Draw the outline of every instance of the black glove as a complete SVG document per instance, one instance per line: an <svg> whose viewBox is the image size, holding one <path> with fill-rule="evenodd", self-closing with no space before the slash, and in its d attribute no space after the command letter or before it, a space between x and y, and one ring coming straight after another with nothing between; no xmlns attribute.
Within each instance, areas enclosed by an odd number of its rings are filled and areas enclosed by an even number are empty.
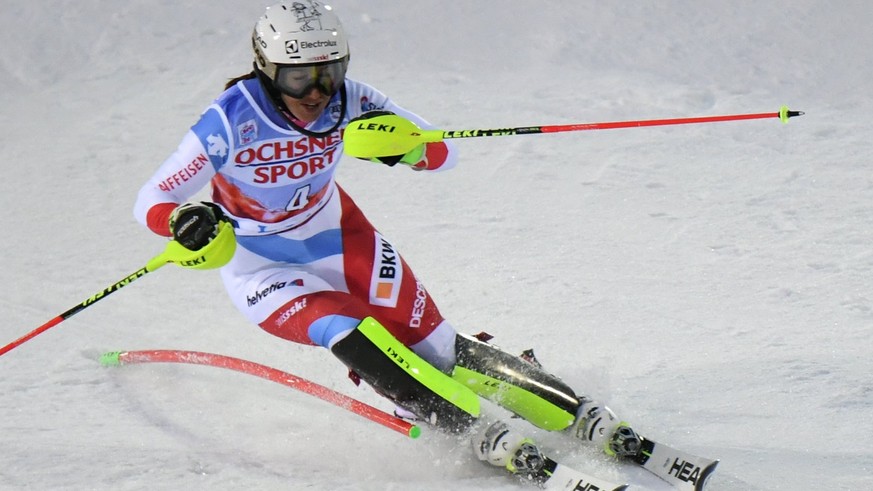
<svg viewBox="0 0 873 491"><path fill-rule="evenodd" d="M414 165L420 160L424 153L424 144L421 144L409 152L403 155L384 156L361 159L379 163L381 163L389 166L393 166L400 162L410 165ZM349 125L353 122L366 120L385 115L394 115L395 113L385 110L373 110L351 119Z"/></svg>
<svg viewBox="0 0 873 491"><path fill-rule="evenodd" d="M219 223L228 221L226 216L218 205L208 202L188 203L178 206L171 215L169 221L169 226L175 240L189 250L196 251L207 245L219 233Z"/></svg>

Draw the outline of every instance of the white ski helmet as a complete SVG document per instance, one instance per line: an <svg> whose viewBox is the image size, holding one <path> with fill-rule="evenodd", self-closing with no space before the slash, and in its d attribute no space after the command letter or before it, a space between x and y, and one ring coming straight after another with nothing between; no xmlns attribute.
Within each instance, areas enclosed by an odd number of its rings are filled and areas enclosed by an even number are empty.
<svg viewBox="0 0 873 491"><path fill-rule="evenodd" d="M332 94L342 85L349 58L347 39L339 19L330 6L315 0L301 0L280 2L267 8L265 13L255 25L252 38L256 69L262 72L272 83L275 88L293 97L302 97L301 92L317 87L323 92Z"/></svg>

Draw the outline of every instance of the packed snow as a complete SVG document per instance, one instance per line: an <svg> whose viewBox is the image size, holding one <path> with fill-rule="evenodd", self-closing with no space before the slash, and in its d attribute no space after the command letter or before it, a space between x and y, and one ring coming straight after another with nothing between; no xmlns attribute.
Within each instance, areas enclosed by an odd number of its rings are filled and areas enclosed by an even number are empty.
<svg viewBox="0 0 873 491"><path fill-rule="evenodd" d="M494 343L513 353L533 347L540 361L579 391L604 400L645 435L722 462L710 485L711 491L832 489L873 490L873 291L873 186L869 116L873 109L872 12L867 1L777 0L769 2L697 0L613 2L486 0L471 2L333 1L349 35L352 54L349 76L372 84L442 129L469 129L774 112L784 104L807 113L785 125L779 119L457 140L462 162L453 171L426 175L345 157L338 178L382 233L394 242L458 330L494 334ZM390 411L391 404L348 380L346 370L324 350L284 342L247 323L227 300L217 272L188 271L168 265L0 357L0 490L180 489L465 490L526 489L498 470L476 461L467 441L429 431L414 441L342 409L280 385L226 370L186 365L100 366L99 355L111 350L180 349L219 353L273 366ZM0 35L0 156L6 177L0 181L3 215L0 345L7 344L145 265L166 243L134 222L131 209L137 191L230 78L251 70L250 32L266 4L256 2L171 0L4 2ZM516 422L558 459L605 478L629 482L632 489L667 490L669 486L637 469L617 465L588 447ZM488 404L489 415L506 415Z"/></svg>

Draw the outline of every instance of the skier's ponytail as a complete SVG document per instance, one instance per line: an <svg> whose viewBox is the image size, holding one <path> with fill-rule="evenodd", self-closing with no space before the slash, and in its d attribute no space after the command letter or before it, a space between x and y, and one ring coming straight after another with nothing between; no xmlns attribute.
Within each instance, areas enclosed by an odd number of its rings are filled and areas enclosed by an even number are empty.
<svg viewBox="0 0 873 491"><path fill-rule="evenodd" d="M256 74L254 70L246 74L235 77L228 80L225 85L224 89L227 90L239 82L245 80L256 78Z"/></svg>

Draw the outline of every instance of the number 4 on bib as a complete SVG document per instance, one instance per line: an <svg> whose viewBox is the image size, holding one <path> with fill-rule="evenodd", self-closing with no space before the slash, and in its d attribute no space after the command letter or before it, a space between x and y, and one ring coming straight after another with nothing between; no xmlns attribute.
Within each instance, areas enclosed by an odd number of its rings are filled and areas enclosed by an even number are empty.
<svg viewBox="0 0 873 491"><path fill-rule="evenodd" d="M306 207L309 203L309 199L310 185L307 185L297 189L285 209L287 211L294 211L302 209Z"/></svg>

